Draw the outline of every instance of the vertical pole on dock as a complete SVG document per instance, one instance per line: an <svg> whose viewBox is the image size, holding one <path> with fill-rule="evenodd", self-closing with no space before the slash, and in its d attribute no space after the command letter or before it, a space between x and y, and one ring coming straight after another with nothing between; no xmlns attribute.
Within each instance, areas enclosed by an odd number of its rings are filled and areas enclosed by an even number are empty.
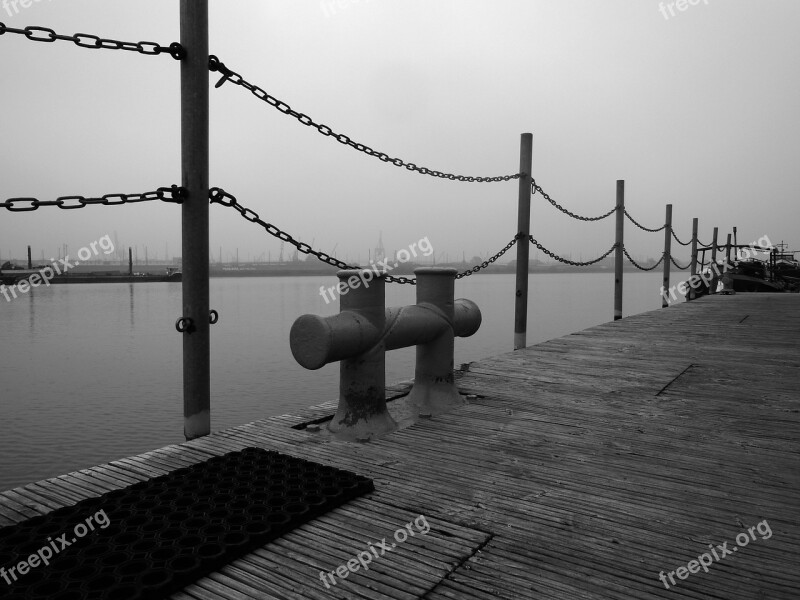
<svg viewBox="0 0 800 600"><path fill-rule="evenodd" d="M128 258L128 275L131 276L133 275L133 262L132 251L131 247L129 247Z"/></svg>
<svg viewBox="0 0 800 600"><path fill-rule="evenodd" d="M662 284L662 309L669 306L670 273L671 251L672 215L672 204L667 204L666 206L664 251L663 277Z"/></svg>
<svg viewBox="0 0 800 600"><path fill-rule="evenodd" d="M727 234L726 251L726 264L730 264L731 260L731 238L732 238L731 234Z"/></svg>
<svg viewBox="0 0 800 600"><path fill-rule="evenodd" d="M515 311L514 350L526 347L527 313L528 300L529 258L530 213L532 173L532 133L522 133L520 147L520 158L518 202L518 228L516 274Z"/></svg>
<svg viewBox="0 0 800 600"><path fill-rule="evenodd" d="M698 218L694 218L693 221L692 231L691 254L690 281L694 284L697 280L695 276L697 272L697 256L698 234ZM689 296L689 300L693 300L696 298L695 287L690 284Z"/></svg>
<svg viewBox="0 0 800 600"><path fill-rule="evenodd" d="M180 0L180 41L187 54L181 62L181 125L182 185L188 192L182 206L182 295L183 317L191 320L192 327L183 333L184 436L190 440L210 433L210 373L209 290L209 174L209 135L208 0Z"/></svg>
<svg viewBox="0 0 800 600"><path fill-rule="evenodd" d="M615 265L614 309L614 321L618 320L622 318L623 283L623 269L624 227L624 180L617 180L616 187L616 242Z"/></svg>
<svg viewBox="0 0 800 600"><path fill-rule="evenodd" d="M32 250L30 245L28 245L27 248L27 268L28 270L32 270Z"/></svg>
<svg viewBox="0 0 800 600"><path fill-rule="evenodd" d="M711 262L712 271L716 276L717 272L717 255L718 233L718 227L714 227L713 232ZM715 276L712 280L712 289L710 289L710 294L716 293L717 283L717 279Z"/></svg>

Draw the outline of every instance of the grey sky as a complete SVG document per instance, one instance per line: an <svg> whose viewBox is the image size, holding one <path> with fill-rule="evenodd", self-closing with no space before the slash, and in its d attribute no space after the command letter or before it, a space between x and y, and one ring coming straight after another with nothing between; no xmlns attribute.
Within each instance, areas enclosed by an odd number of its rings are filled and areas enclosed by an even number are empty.
<svg viewBox="0 0 800 600"><path fill-rule="evenodd" d="M587 216L607 211L613 205L616 178L627 181L627 206L635 218L653 228L663 223L665 203L673 202L676 234L688 240L693 216L700 217L701 240L709 242L714 224L725 233L736 224L745 244L764 235L799 246L797 174L800 161L800 3L793 0L703 0L682 10L653 0L457 0L285 0L211 1L211 50L233 69L298 110L371 147L428 168L468 175L499 175L517 172L520 132L534 133L534 177L561 205ZM427 236L441 259L496 252L516 233L517 183L460 183L419 175L360 154L275 111L241 88L228 84L211 93L211 181L296 237L343 258L365 261L381 230L388 250L397 250ZM179 182L179 64L170 57L81 49L63 41L44 45L8 33L0 38L2 57L2 198L28 195L50 200L60 195L138 192ZM180 254L180 208L174 204L151 204L63 211L54 208L0 215L0 257L23 256L27 243L50 258L64 242L73 250L115 231L123 245L149 246L150 255ZM67 34L82 32L118 39L169 43L179 38L177 0L42 0L27 7L3 5L0 19L9 26L42 25ZM613 219L587 225L567 218L537 196L532 203L532 233L552 251L586 259L603 252L613 243ZM275 260L281 244L227 209L211 206L211 249L228 259L238 246L241 259L270 252ZM659 255L663 237L627 227L626 246L638 257Z"/></svg>

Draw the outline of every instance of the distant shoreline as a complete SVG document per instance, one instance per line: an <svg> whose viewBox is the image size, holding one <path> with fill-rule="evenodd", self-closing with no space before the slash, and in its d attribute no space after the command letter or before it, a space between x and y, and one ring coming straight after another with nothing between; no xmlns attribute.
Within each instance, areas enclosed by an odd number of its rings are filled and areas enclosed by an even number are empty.
<svg viewBox="0 0 800 600"><path fill-rule="evenodd" d="M135 265L135 275L130 275L126 269L110 270L107 265L96 265L84 264L75 268L68 273L52 278L49 284L181 282L180 274L169 276L165 275L167 268L176 269L175 265ZM331 276L335 276L338 269L334 266L318 265L307 266L303 263L267 266L263 265L233 266L221 268L217 265L210 265L209 274L210 278ZM540 274L614 273L613 267L597 266L575 267L561 264L549 265L530 265L529 274ZM0 271L0 278L5 285L13 285L22 281L39 272L40 267L34 265L32 269L16 269ZM515 265L498 265L494 264L475 273L477 274L500 275L516 274ZM432 266L407 263L389 271L394 276L413 277L413 269L419 266ZM473 267L471 265L448 263L435 266L454 268L461 272ZM638 272L636 268L626 263L624 272ZM683 272L673 268L672 272Z"/></svg>

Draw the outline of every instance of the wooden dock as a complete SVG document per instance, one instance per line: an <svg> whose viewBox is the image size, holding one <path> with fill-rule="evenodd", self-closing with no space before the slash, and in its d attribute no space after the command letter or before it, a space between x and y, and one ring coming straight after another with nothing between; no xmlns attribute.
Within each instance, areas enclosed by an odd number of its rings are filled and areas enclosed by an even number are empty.
<svg viewBox="0 0 800 600"><path fill-rule="evenodd" d="M472 363L459 380L461 391L475 396L458 409L367 444L346 444L294 426L332 415L332 404L297 410L297 415L269 418L189 442L0 493L0 525L6 525L233 450L255 445L350 470L373 478L377 491L331 512L173 595L176 600L381 598L403 600L690 598L695 599L800 599L800 295L742 294L712 297L612 322L523 350ZM321 581L320 571L330 572L375 544L422 515L431 526L427 535L417 534L329 588ZM759 525L745 546L682 580L677 569L718 545L736 546L736 537ZM677 572L668 590L658 577Z"/></svg>

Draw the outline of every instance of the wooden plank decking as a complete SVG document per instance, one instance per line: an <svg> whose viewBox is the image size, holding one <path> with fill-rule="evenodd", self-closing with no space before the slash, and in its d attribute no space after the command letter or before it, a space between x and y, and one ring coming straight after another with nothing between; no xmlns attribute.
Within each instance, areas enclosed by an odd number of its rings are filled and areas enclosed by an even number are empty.
<svg viewBox="0 0 800 600"><path fill-rule="evenodd" d="M260 598L298 599L363 598L447 600L489 598L629 599L634 598L800 599L800 443L800 295L746 295L707 298L607 324L520 351L476 362L458 381L463 392L478 395L452 413L422 422L370 444L344 444L291 426L332 414L330 404L252 423L194 441L0 493L0 524L8 524L244 446L257 445L374 477L376 491L306 525L174 595L175 600ZM319 571L332 571L422 514L431 527L427 535L417 534L327 590ZM736 546L736 536L761 523L746 546L717 562L668 588L657 578L710 551L709 544Z"/></svg>

